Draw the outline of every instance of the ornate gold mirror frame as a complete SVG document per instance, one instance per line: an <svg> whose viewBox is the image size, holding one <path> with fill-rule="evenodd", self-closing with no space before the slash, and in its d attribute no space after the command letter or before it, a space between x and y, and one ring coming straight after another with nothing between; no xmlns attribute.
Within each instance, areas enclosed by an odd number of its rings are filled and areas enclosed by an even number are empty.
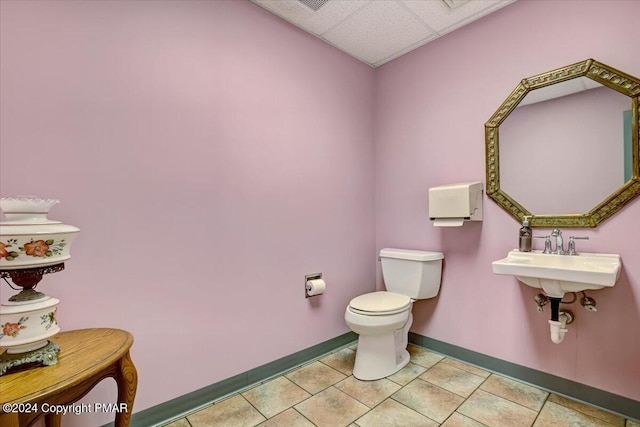
<svg viewBox="0 0 640 427"><path fill-rule="evenodd" d="M522 80L502 104L485 125L486 161L486 193L500 206L521 223L525 216L531 217L530 225L536 227L594 227L617 212L632 200L640 195L640 124L639 113L640 79L634 77L592 59L587 60ZM584 76L631 98L632 122L632 178L587 213L553 215L532 213L506 193L500 187L499 154L499 128L502 123L530 91Z"/></svg>

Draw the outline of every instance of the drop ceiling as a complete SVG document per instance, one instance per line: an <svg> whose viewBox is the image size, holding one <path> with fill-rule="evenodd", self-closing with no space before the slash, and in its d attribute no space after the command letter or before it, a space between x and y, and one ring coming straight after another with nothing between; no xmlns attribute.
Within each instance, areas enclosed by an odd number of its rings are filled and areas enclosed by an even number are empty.
<svg viewBox="0 0 640 427"><path fill-rule="evenodd" d="M355 58L373 67L378 67L435 39L513 3L516 0L249 0L270 12L323 40Z"/></svg>

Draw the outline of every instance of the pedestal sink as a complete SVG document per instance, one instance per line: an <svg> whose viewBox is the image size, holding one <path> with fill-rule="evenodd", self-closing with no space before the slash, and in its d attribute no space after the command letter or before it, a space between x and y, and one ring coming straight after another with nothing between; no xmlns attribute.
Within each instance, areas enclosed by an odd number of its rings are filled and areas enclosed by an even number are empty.
<svg viewBox="0 0 640 427"><path fill-rule="evenodd" d="M576 292L599 289L614 286L619 276L621 268L621 257L617 254L593 253L581 253L577 255L568 255L546 254L540 251L524 252L512 249L507 257L493 262L493 272L497 274L514 276L523 283L535 288L541 288L550 297L562 298L565 292Z"/></svg>

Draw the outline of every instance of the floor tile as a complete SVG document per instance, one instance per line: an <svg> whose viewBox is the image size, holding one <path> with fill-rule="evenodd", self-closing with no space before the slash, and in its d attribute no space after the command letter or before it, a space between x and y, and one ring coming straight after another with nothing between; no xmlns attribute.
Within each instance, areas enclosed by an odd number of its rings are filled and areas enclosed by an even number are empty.
<svg viewBox="0 0 640 427"><path fill-rule="evenodd" d="M357 425L361 427L378 427L383 426L406 427L437 427L438 423L403 405L392 399L387 399L379 405L356 421Z"/></svg>
<svg viewBox="0 0 640 427"><path fill-rule="evenodd" d="M329 366L346 375L352 375L355 361L355 351L349 348L344 348L330 355L320 359L321 362Z"/></svg>
<svg viewBox="0 0 640 427"><path fill-rule="evenodd" d="M540 411L549 394L544 391L520 382L513 380L494 374L492 374L482 385L480 388L485 391L519 404L535 411Z"/></svg>
<svg viewBox="0 0 640 427"><path fill-rule="evenodd" d="M466 416L482 423L490 427L528 427L532 425L537 415L537 412L515 403L482 390L478 389L458 408L458 412Z"/></svg>
<svg viewBox="0 0 640 427"><path fill-rule="evenodd" d="M347 376L324 364L318 361L317 361L288 373L284 376L289 379L310 393L315 394L346 378Z"/></svg>
<svg viewBox="0 0 640 427"><path fill-rule="evenodd" d="M294 408L318 427L343 427L348 425L367 412L369 408L363 404L334 387L330 387L295 406Z"/></svg>
<svg viewBox="0 0 640 427"><path fill-rule="evenodd" d="M385 378L374 381L362 381L351 376L336 384L335 387L368 406L368 407L372 408L390 396L401 388L401 386Z"/></svg>
<svg viewBox="0 0 640 427"><path fill-rule="evenodd" d="M454 412L440 427L485 427L485 425L481 423L463 415L458 412Z"/></svg>
<svg viewBox="0 0 640 427"><path fill-rule="evenodd" d="M453 366L484 378L488 378L491 373L482 369L476 367L460 361L453 359L447 357L440 362L441 363Z"/></svg>
<svg viewBox="0 0 640 427"><path fill-rule="evenodd" d="M440 423L446 420L464 400L462 397L420 379L417 379L412 382L394 394L392 398L397 401L422 414Z"/></svg>
<svg viewBox="0 0 640 427"><path fill-rule="evenodd" d="M270 418L300 402L310 397L310 394L286 378L282 376L242 393L242 396L258 410L264 417Z"/></svg>
<svg viewBox="0 0 640 427"><path fill-rule="evenodd" d="M265 419L250 403L239 394L187 416L188 421L192 427L230 426L239 427L252 427L257 425Z"/></svg>
<svg viewBox="0 0 640 427"><path fill-rule="evenodd" d="M362 381L355 378L352 373L357 343L354 343L316 361L209 406L184 418L165 424L164 427L255 427L389 427L393 426L420 427L536 427L640 427L640 423L576 401L568 399L413 345L408 346L412 362L394 374L378 381Z"/></svg>
<svg viewBox="0 0 640 427"><path fill-rule="evenodd" d="M403 386L409 383L418 377L428 369L419 365L409 362L407 365L397 372L386 378L394 382Z"/></svg>
<svg viewBox="0 0 640 427"><path fill-rule="evenodd" d="M620 427L625 427L625 421L622 417L600 409L563 397L553 394L549 398L549 402L553 402L585 414L598 419L602 420Z"/></svg>
<svg viewBox="0 0 640 427"><path fill-rule="evenodd" d="M434 365L444 358L444 356L434 353L422 348L412 345L408 345L407 349L410 355L410 361L415 364L428 368Z"/></svg>
<svg viewBox="0 0 640 427"><path fill-rule="evenodd" d="M314 424L312 423L294 409L290 408L285 411L266 421L260 424L260 427L314 427Z"/></svg>
<svg viewBox="0 0 640 427"><path fill-rule="evenodd" d="M534 427L546 427L569 426L592 427L612 427L616 425L599 419L591 417L585 414L558 404L553 402L546 402L535 422Z"/></svg>
<svg viewBox="0 0 640 427"><path fill-rule="evenodd" d="M422 374L419 378L466 398L470 396L473 391L481 385L486 379L469 372L447 364L439 363L428 369L424 374Z"/></svg>

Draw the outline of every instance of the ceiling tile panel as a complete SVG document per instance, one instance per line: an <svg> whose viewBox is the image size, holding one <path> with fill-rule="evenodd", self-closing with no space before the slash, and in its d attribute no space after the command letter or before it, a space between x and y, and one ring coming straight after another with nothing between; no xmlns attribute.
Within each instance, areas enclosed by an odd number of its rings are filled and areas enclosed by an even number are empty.
<svg viewBox="0 0 640 427"><path fill-rule="evenodd" d="M249 0L274 14L329 43L357 59L370 65L376 67L396 58L434 39L510 4L517 0L447 0L453 7L448 6L444 0L329 0L316 11L296 0Z"/></svg>
<svg viewBox="0 0 640 427"><path fill-rule="evenodd" d="M322 36L327 41L355 57L370 64L377 64L407 47L436 36L413 14L398 2L380 1L372 1L357 12Z"/></svg>
<svg viewBox="0 0 640 427"><path fill-rule="evenodd" d="M250 0L291 23L303 29L316 35L320 35L341 22L370 1L371 0L367 0L329 1L316 12L305 6L295 0Z"/></svg>
<svg viewBox="0 0 640 427"><path fill-rule="evenodd" d="M441 35L465 25L515 1L516 0L479 0L469 1L451 9L444 1L406 0L401 1L415 13L430 27Z"/></svg>

